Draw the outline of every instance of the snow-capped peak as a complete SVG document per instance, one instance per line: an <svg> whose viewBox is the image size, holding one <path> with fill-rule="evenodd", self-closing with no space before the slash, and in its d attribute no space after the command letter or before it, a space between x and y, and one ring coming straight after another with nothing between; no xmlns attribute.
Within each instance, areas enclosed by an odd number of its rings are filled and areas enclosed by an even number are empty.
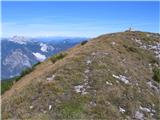
<svg viewBox="0 0 160 120"><path fill-rule="evenodd" d="M10 38L9 37L9 41L10 41L20 44L26 44L30 39L23 36L14 36Z"/></svg>

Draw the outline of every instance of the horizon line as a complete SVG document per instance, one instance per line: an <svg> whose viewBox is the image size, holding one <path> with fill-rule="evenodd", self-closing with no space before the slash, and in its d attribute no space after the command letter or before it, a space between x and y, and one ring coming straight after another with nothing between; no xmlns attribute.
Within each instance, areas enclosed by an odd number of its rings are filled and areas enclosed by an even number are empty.
<svg viewBox="0 0 160 120"><path fill-rule="evenodd" d="M110 32L106 32L98 35L92 36L83 36L85 35L81 36L74 36L68 35L70 36L62 35L46 35L36 36L22 35L17 35L17 34L9 36L3 36L2 32L1 35L1 39L4 38L11 38L15 36L21 37L32 38L46 38L55 37L59 38L57 37L62 38L94 38L105 34L109 34L123 32L127 31L128 29L121 31ZM146 32L151 33L160 34L160 31L156 32L150 31L136 30L135 31L133 27L132 33L133 32Z"/></svg>

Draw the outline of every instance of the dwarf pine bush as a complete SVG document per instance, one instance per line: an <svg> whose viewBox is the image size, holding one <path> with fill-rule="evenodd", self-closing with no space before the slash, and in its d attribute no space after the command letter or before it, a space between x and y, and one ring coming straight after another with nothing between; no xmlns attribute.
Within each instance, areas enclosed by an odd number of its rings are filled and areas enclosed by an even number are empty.
<svg viewBox="0 0 160 120"><path fill-rule="evenodd" d="M54 63L59 60L64 58L67 54L68 53L60 53L58 54L57 54L51 57L50 59L52 62L53 63Z"/></svg>

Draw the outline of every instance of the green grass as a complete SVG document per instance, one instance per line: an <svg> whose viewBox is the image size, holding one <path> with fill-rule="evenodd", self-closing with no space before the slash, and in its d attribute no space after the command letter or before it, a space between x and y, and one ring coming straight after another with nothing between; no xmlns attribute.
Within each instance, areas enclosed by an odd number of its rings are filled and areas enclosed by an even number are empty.
<svg viewBox="0 0 160 120"><path fill-rule="evenodd" d="M81 103L74 100L70 101L69 101L62 104L60 108L61 117L67 119L73 119L80 118L81 115L83 110L83 107Z"/></svg>
<svg viewBox="0 0 160 120"><path fill-rule="evenodd" d="M38 62L31 67L34 68L42 62Z"/></svg>
<svg viewBox="0 0 160 120"><path fill-rule="evenodd" d="M88 41L86 40L84 41L83 42L82 40L81 45L85 45Z"/></svg>
<svg viewBox="0 0 160 120"><path fill-rule="evenodd" d="M155 68L153 71L154 75L153 74L153 79L159 83L160 83L160 69L159 68Z"/></svg>
<svg viewBox="0 0 160 120"><path fill-rule="evenodd" d="M13 86L13 81L11 80L6 80L4 81L5 80L1 81L1 94L2 94L10 88L11 88L12 84Z"/></svg>
<svg viewBox="0 0 160 120"><path fill-rule="evenodd" d="M31 68L29 67L27 68L26 68L23 70L22 71L20 75L20 77L22 77L26 75L27 74L31 73L34 69L32 66Z"/></svg>
<svg viewBox="0 0 160 120"><path fill-rule="evenodd" d="M58 111L60 114L59 118L60 117L62 119L83 119L85 110L86 110L85 105L84 103L88 102L90 98L89 96L82 96L76 95L74 94L70 100L66 100L60 104L58 106Z"/></svg>
<svg viewBox="0 0 160 120"><path fill-rule="evenodd" d="M60 53L58 54L57 54L51 57L50 59L52 62L53 63L54 63L59 60L64 58L67 54L68 53Z"/></svg>

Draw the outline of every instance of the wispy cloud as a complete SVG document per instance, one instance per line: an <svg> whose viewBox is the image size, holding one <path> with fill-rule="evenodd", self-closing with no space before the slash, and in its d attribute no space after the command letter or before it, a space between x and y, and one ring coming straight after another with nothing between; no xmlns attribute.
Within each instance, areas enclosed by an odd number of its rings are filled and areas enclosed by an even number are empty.
<svg viewBox="0 0 160 120"><path fill-rule="evenodd" d="M35 24L26 24L12 23L6 22L8 23L2 23L2 35L5 36L22 35L27 36L31 36L33 37L42 35L43 36L76 36L84 36L88 37L95 36L98 34L97 31L97 29L101 29L103 30L104 28L100 26L94 25L96 24L80 23L70 23L66 24L62 23L52 24L43 24L39 23Z"/></svg>
<svg viewBox="0 0 160 120"><path fill-rule="evenodd" d="M2 35L5 37L16 35L33 36L31 37L42 36L79 36L94 37L101 34L112 32L122 31L126 29L131 26L139 30L155 32L159 31L158 9L159 7L156 2L151 3L145 2L141 2L141 6L138 2L121 2L121 4L114 2L86 2L88 3L80 2L70 2L66 6L66 2L32 2L32 4L25 2L6 2L6 4L3 4Z"/></svg>
<svg viewBox="0 0 160 120"><path fill-rule="evenodd" d="M68 22L67 24L65 23L26 23L27 24L22 23L4 22L2 24L2 36L6 37L16 35L20 35L32 37L43 36L80 36L89 37L93 37L109 32L122 31L128 28L129 26L125 21L110 23L104 23L93 21L89 22L73 23ZM140 24L132 23L134 24L130 24L130 26L137 28L139 27L143 27L148 25L152 26L152 24L150 23L144 23Z"/></svg>

